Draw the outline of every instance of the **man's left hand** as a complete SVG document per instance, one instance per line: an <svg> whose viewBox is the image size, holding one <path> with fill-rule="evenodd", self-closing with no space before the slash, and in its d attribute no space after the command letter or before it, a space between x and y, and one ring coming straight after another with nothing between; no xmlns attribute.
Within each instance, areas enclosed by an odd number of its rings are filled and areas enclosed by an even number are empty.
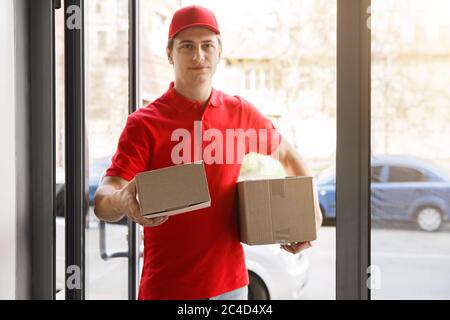
<svg viewBox="0 0 450 320"><path fill-rule="evenodd" d="M280 246L281 248L290 253L295 254L300 253L300 252L309 248L312 247L312 243L309 241L305 242L297 242Z"/></svg>

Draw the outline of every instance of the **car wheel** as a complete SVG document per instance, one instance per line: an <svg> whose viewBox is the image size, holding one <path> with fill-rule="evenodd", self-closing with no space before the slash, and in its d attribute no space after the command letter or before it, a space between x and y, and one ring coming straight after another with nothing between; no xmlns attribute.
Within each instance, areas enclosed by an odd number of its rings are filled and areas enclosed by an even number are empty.
<svg viewBox="0 0 450 320"><path fill-rule="evenodd" d="M251 300L270 300L269 294L265 284L257 275L253 273L249 273L250 282L248 292L248 299Z"/></svg>
<svg viewBox="0 0 450 320"><path fill-rule="evenodd" d="M424 231L431 232L437 231L441 227L443 220L441 211L439 209L432 207L422 207L417 211L416 218L416 222L419 228Z"/></svg>

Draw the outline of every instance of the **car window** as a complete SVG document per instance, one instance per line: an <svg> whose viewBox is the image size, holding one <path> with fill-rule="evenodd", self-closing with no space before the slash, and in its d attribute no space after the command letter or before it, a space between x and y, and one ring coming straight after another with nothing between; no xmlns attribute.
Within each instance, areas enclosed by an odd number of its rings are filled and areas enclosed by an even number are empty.
<svg viewBox="0 0 450 320"><path fill-rule="evenodd" d="M390 166L389 173L389 182L416 182L427 181L426 177L423 173L418 170L411 168L399 166Z"/></svg>
<svg viewBox="0 0 450 320"><path fill-rule="evenodd" d="M371 169L371 182L373 183L377 183L381 182L381 178L382 166L372 166Z"/></svg>

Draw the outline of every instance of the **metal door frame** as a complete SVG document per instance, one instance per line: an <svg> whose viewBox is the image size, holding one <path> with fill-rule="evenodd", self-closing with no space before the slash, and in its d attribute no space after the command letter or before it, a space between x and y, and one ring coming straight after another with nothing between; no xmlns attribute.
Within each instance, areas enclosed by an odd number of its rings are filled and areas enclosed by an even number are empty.
<svg viewBox="0 0 450 320"><path fill-rule="evenodd" d="M30 144L29 167L31 179L29 188L30 196L30 215L32 238L30 246L32 263L31 270L31 299L53 300L56 296L55 264L56 258L55 229L55 207L54 203L55 195L55 130L55 41L54 37L55 19L54 11L55 1L51 0L28 0L26 4L28 15L28 52L27 50L29 85L29 120L30 134L29 138Z"/></svg>
<svg viewBox="0 0 450 320"><path fill-rule="evenodd" d="M140 0L129 0L129 112L130 114L136 111L141 105L141 97L140 56ZM140 228L130 218L128 224L128 290L129 300L136 300L138 297L140 270L139 266L140 262Z"/></svg>
<svg viewBox="0 0 450 320"><path fill-rule="evenodd" d="M370 187L371 105L371 32L368 26L370 22L370 0L337 0L337 129L336 188L336 299L351 299L370 300L370 292L367 282L369 276L368 271L370 264L370 234L371 230L370 207Z"/></svg>

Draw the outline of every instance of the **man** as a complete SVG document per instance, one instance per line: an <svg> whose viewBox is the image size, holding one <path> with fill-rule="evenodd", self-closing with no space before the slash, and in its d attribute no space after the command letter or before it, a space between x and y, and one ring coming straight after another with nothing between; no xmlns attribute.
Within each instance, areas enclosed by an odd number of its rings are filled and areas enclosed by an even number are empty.
<svg viewBox="0 0 450 320"><path fill-rule="evenodd" d="M259 139L254 151L245 144L245 154L253 151L268 155L276 155L288 174L298 176L311 175L303 160L281 136L272 125L253 105L241 98L227 95L212 88L212 79L222 54L220 33L216 18L212 12L199 6L190 6L181 9L175 13L170 27L167 51L168 59L174 68L175 80L164 95L146 107L129 116L126 126L120 138L118 148L111 165L95 195L95 212L99 219L111 222L119 221L125 215L144 227L144 264L139 299L246 299L249 280L242 246L238 237L235 198L235 187L239 174L242 157L237 156L233 163L212 163L207 161L205 166L211 198L211 207L167 218L146 219L140 215L139 204L136 199L136 185L133 177L138 173L174 165L173 152L177 142L173 138L173 133L181 128L192 134L199 123L203 132L212 129L224 136L227 129L267 130L269 137ZM280 246L285 250L294 254L310 247L312 243L306 242ZM321 225L322 216L316 199L317 228ZM224 154L240 150L232 150L216 141ZM202 140L200 148L203 152L208 146Z"/></svg>

